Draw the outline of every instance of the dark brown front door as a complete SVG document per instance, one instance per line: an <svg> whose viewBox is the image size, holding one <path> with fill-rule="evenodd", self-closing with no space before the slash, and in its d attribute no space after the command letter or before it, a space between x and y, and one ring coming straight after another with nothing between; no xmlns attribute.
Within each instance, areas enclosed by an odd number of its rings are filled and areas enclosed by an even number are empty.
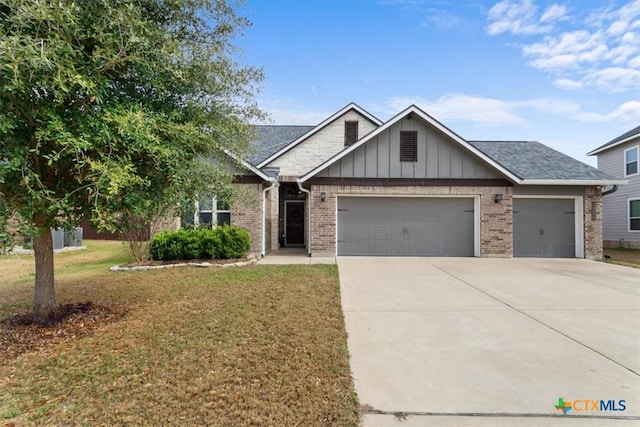
<svg viewBox="0 0 640 427"><path fill-rule="evenodd" d="M286 203L285 229L286 245L304 245L304 216L305 218L304 202L293 202L287 201Z"/></svg>

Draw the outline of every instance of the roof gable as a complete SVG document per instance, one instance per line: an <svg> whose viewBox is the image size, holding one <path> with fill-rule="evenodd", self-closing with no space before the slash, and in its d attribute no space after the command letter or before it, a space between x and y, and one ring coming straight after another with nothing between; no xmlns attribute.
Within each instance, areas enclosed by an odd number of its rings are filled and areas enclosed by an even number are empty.
<svg viewBox="0 0 640 427"><path fill-rule="evenodd" d="M612 148L629 141L636 137L640 137L640 125L629 131L617 137L603 145L586 154L589 155L594 155Z"/></svg>
<svg viewBox="0 0 640 427"><path fill-rule="evenodd" d="M503 175L446 135L415 114L410 118L405 116L369 141L318 173L315 177L342 178L371 178L384 179L388 178L433 179L505 179Z"/></svg>
<svg viewBox="0 0 640 427"><path fill-rule="evenodd" d="M415 105L412 105L407 108L373 131L354 144L334 156L318 166L303 176L299 181L303 182L311 178L327 168L333 165L345 157L401 121L405 118L410 118L416 115L448 137L456 144L458 144L478 157L483 161L511 180L520 183L518 177L469 143L461 137L442 124Z"/></svg>
<svg viewBox="0 0 640 427"><path fill-rule="evenodd" d="M311 128L306 132L299 136L294 140L266 158L260 161L257 166L261 168L272 162L298 145L331 124L336 119L344 115L351 110L355 111L375 125L378 126L382 124L380 120L363 109L356 104L352 102L335 113L316 126Z"/></svg>

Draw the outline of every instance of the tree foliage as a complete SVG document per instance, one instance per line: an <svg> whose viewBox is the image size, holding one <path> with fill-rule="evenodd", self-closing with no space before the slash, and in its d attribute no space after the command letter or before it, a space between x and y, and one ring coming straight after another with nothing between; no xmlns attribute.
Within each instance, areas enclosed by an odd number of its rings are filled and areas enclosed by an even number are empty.
<svg viewBox="0 0 640 427"><path fill-rule="evenodd" d="M204 185L220 186L228 183L231 169L225 150L242 153L247 148L249 131L248 120L262 116L252 97L262 76L259 69L243 66L237 62L236 38L249 23L235 12L234 6L223 0L94 0L90 1L0 0L0 210L0 225L3 218L18 228L34 230L36 257L36 313L43 316L56 305L47 301L45 309L39 307L38 286L53 286L53 268L38 262L38 251L51 251L47 236L49 227L72 227L83 217L89 217L102 227L113 226L119 215L147 217L202 189Z"/></svg>

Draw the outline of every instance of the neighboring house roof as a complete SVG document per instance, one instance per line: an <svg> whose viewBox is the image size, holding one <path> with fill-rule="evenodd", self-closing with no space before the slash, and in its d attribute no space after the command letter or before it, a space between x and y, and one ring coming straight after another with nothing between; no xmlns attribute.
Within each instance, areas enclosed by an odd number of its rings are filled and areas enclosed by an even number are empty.
<svg viewBox="0 0 640 427"><path fill-rule="evenodd" d="M586 154L588 155L594 155L624 143L636 137L640 137L640 126L638 126L633 129L617 137L603 145Z"/></svg>
<svg viewBox="0 0 640 427"><path fill-rule="evenodd" d="M469 143L500 164L519 178L522 184L545 184L549 183L558 184L581 184L585 181L596 185L599 183L604 185L610 181L617 181L616 179L597 169L538 142L532 141L469 141Z"/></svg>
<svg viewBox="0 0 640 427"><path fill-rule="evenodd" d="M316 126L312 127L305 133L301 135L294 140L266 158L260 161L257 165L260 169L299 144L324 128L339 117L351 110L354 110L369 120L377 125L382 125L381 121L356 104L352 102L326 119Z"/></svg>
<svg viewBox="0 0 640 427"><path fill-rule="evenodd" d="M407 116L415 114L493 167L514 183L525 185L614 185L627 183L627 181L618 180L592 167L537 142L479 141L471 142L466 140L432 117L415 105L412 105L358 141L321 164L300 178L300 182L304 182L338 161Z"/></svg>
<svg viewBox="0 0 640 427"><path fill-rule="evenodd" d="M272 155L279 151L315 127L313 126L291 126L269 125L254 125L254 129L256 137L251 143L255 151L250 158L251 164L258 164Z"/></svg>

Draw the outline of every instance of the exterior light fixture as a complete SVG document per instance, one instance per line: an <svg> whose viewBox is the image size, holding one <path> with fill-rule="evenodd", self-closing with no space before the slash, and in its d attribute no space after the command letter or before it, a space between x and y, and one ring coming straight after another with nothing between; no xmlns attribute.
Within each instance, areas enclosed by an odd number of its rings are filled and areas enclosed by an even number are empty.
<svg viewBox="0 0 640 427"><path fill-rule="evenodd" d="M495 194L494 197L494 201L496 204L501 202L503 199L503 194Z"/></svg>
<svg viewBox="0 0 640 427"><path fill-rule="evenodd" d="M326 194L325 192L321 192L320 194L320 198L322 202L325 202L326 200Z"/></svg>

